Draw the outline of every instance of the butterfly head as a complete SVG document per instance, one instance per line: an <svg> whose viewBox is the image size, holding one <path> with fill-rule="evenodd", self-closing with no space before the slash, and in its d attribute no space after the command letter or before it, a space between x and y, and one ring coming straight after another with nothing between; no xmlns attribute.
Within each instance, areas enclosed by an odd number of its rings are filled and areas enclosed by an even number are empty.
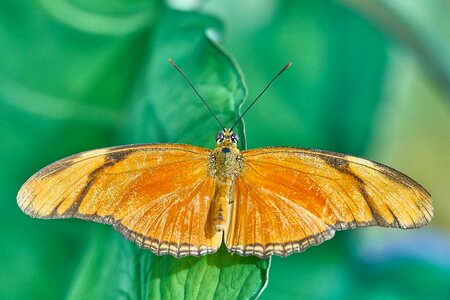
<svg viewBox="0 0 450 300"><path fill-rule="evenodd" d="M216 135L216 140L217 146L221 147L225 146L227 147L232 146L236 147L238 142L239 138L236 132L232 131L233 130L224 129L223 131L219 131Z"/></svg>

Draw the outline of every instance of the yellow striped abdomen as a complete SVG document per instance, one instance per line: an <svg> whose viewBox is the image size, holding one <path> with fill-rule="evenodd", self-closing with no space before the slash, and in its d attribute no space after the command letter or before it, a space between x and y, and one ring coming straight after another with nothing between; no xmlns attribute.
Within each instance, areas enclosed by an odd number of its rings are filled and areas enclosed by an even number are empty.
<svg viewBox="0 0 450 300"><path fill-rule="evenodd" d="M222 184L218 185L218 188L215 195L212 206L213 218L213 226L216 231L222 231L225 229L228 218L228 208L231 183L229 184Z"/></svg>

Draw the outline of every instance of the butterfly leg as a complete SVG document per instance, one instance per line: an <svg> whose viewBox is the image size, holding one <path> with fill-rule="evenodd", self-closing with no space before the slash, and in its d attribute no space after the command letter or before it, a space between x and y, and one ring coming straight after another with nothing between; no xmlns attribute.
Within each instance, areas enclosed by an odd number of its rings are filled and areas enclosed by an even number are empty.
<svg viewBox="0 0 450 300"><path fill-rule="evenodd" d="M229 190L228 197L227 195L228 201L227 203L229 204L233 204L234 203L234 199L232 195L233 185L232 185Z"/></svg>

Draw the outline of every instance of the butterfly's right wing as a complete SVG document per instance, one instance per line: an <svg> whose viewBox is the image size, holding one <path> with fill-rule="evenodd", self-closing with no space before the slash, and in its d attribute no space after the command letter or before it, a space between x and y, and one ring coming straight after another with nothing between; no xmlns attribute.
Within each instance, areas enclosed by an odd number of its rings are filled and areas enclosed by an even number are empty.
<svg viewBox="0 0 450 300"><path fill-rule="evenodd" d="M178 257L188 255L202 255L216 251L221 244L222 234L215 232L210 225L210 207L216 186L212 178L207 174L209 149L186 145L166 144L154 145L135 145L101 149L89 151L66 158L52 164L32 176L21 188L17 198L19 206L23 211L33 217L42 218L68 218L72 217L110 224L126 238L137 243L140 247L150 249L157 254L170 254Z"/></svg>
<svg viewBox="0 0 450 300"><path fill-rule="evenodd" d="M410 178L393 169L374 162L359 158L331 152L307 149L279 147L281 148L266 148L242 151L243 171L234 184L233 206L232 217L226 236L226 245L230 251L245 255L253 255L264 257L274 254L285 256L295 252L299 252L331 238L336 230L375 225L390 227L411 228L423 226L431 220L433 213L430 196L424 188Z"/></svg>

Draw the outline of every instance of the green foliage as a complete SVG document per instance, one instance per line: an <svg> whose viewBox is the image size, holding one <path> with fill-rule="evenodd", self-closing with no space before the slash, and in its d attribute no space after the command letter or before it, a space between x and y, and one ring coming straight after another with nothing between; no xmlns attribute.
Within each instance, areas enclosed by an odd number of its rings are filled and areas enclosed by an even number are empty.
<svg viewBox="0 0 450 300"><path fill-rule="evenodd" d="M152 43L154 49L147 63L132 100L132 110L130 114L131 130L125 132L122 138L124 143L130 143L130 136L135 136L134 142L150 141L155 142L181 142L213 147L215 132L221 129L210 114L181 77L167 62L167 56L171 57L188 75L223 123L230 124L236 119L238 108L245 96L245 88L235 65L225 53L203 34L206 28L211 28L218 23L213 19L198 15L164 10ZM71 299L85 299L89 297L101 299L125 296L132 299L196 299L246 299L254 297L260 292L266 280L269 261L256 258L231 255L223 248L217 253L199 258L193 257L178 259L168 256L159 257L146 250L143 250L114 234L108 239L102 239L84 262L84 268L71 295ZM240 124L237 129L244 142L245 138ZM173 18L179 22L173 23Z"/></svg>
<svg viewBox="0 0 450 300"><path fill-rule="evenodd" d="M244 69L252 100L288 60L295 63L271 88L246 117L247 136L242 122L237 128L244 149L248 138L249 148L280 145L318 148L359 155L392 165L421 182L432 192L436 209L436 224L450 228L447 204L449 169L441 167L449 164L450 116L448 112L449 51L448 17L441 1L411 5L381 1L216 1L205 1L197 12L177 11L158 1L84 1L17 1L7 0L0 3L0 155L3 159L0 175L2 241L0 245L0 298L11 299L164 299L168 298L243 299L256 297L271 278L261 299L295 298L310 299L376 299L383 298L402 299L445 298L449 293L448 239L431 229L404 231L369 229L340 233L331 241L285 259L275 258L271 261L228 254L223 246L215 255L178 259L168 256L156 256L125 240L108 226L73 220L38 220L27 217L16 207L15 196L22 183L38 169L58 159L80 151L119 144L172 142L193 144L211 148L219 126L184 80L166 61L170 57L181 67L226 127L231 126L247 93L240 69L227 51L233 54Z"/></svg>
<svg viewBox="0 0 450 300"><path fill-rule="evenodd" d="M268 260L262 260L252 257L245 258L229 254L223 246L217 253L199 258L193 257L188 257L177 259L170 256L157 256L147 251L140 249L135 245L125 240L117 234L107 232L100 237L90 250L83 261L83 266L69 295L69 299L115 299L119 298L138 299L246 299L255 297L260 291L266 279L268 268Z"/></svg>

